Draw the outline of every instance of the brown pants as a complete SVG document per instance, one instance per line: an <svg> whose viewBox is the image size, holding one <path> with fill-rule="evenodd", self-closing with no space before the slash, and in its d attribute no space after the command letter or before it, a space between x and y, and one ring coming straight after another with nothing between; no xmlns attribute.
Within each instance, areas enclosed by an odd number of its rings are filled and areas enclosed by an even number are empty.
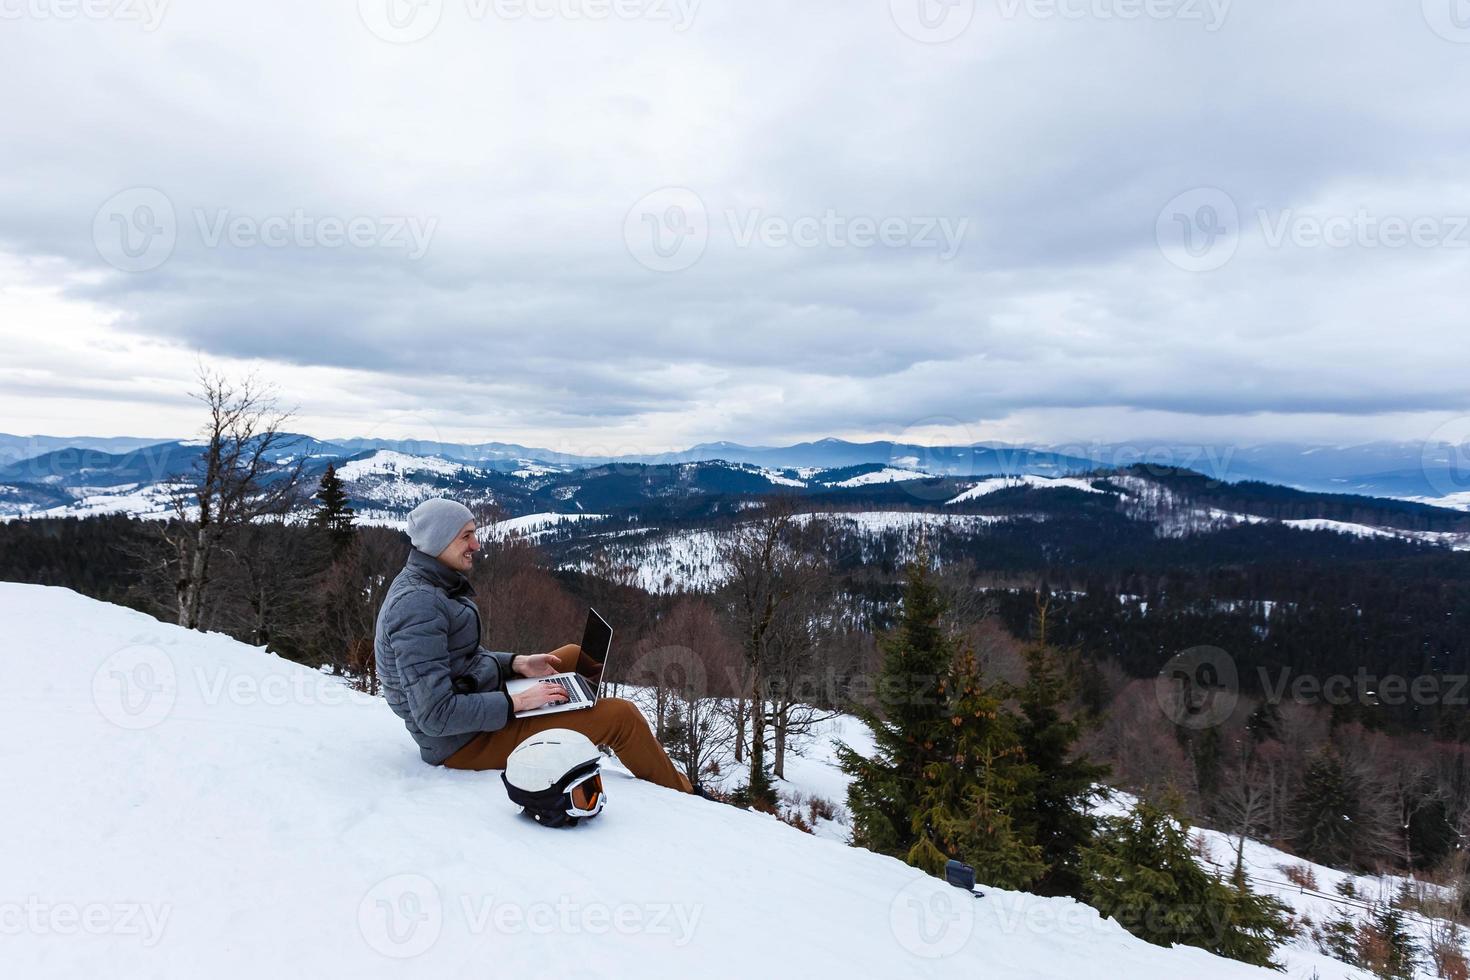
<svg viewBox="0 0 1470 980"><path fill-rule="evenodd" d="M635 776L686 793L693 792L689 780L676 769L653 734L642 714L632 702L615 698L600 698L592 708L522 719L512 719L503 729L478 734L443 763L450 768L468 770L504 769L509 754L528 736L547 729L560 728L573 730L585 735L595 744L608 744ZM575 671L594 678L599 668L595 661L583 656L579 645L569 644L551 652L563 672Z"/></svg>

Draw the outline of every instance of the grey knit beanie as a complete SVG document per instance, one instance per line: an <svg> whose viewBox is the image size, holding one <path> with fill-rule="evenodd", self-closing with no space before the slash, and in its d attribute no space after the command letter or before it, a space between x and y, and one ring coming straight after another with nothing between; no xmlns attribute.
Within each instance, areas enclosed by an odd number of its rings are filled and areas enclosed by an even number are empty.
<svg viewBox="0 0 1470 980"><path fill-rule="evenodd" d="M458 535L465 525L474 519L471 511L464 504L444 498L431 498L422 502L409 513L407 524L407 532L414 547L432 557L437 557Z"/></svg>

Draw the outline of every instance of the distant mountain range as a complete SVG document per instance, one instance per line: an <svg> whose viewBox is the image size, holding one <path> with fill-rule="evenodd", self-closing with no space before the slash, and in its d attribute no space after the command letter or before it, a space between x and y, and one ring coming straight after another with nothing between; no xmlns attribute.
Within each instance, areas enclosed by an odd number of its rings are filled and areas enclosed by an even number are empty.
<svg viewBox="0 0 1470 980"><path fill-rule="evenodd" d="M1221 483L1257 481L1309 491L1422 500L1470 510L1470 454L1462 447L1384 442L1335 447L1282 443L1241 447L1157 443L1054 446L989 444L936 446L887 441L860 443L831 438L781 447L751 446L728 442L703 443L678 453L584 456L502 442L472 444L380 439L322 440L301 434L284 440L275 461L286 465L302 460L311 475L335 462L360 503L393 512L433 493L450 490L514 506L569 511L592 506L622 505L641 497L674 497L686 490L723 493L764 492L787 486L807 493L930 479L934 497L986 477L1060 477L1120 469L1140 463L1191 470ZM190 471L201 453L199 442L122 437L78 438L0 434L0 517L43 512L154 511L168 482ZM604 504L592 499L591 487L600 487ZM121 507L117 498L130 494L138 498Z"/></svg>

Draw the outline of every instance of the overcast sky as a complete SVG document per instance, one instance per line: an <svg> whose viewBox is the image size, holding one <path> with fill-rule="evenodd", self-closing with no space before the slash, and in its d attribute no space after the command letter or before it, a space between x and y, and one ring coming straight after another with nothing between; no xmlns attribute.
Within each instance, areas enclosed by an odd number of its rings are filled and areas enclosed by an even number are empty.
<svg viewBox="0 0 1470 980"><path fill-rule="evenodd" d="M0 120L0 432L181 436L199 422L188 396L197 362L272 379L311 434L515 441L575 451L656 451L719 438L768 445L824 436L966 441L1423 439L1470 418L1470 11L1462 0L584 0L254 0L0 0L0 54L8 83Z"/></svg>

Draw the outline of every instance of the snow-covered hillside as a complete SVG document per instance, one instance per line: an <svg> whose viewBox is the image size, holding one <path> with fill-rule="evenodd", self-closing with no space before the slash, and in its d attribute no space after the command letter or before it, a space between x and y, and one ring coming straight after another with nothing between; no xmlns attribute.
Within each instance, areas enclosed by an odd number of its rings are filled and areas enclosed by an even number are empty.
<svg viewBox="0 0 1470 980"><path fill-rule="evenodd" d="M608 554L632 571L632 582L647 591L657 593L706 590L717 587L728 579L731 572L720 557L718 533L708 529L682 530L658 535L658 528L646 528L643 537L631 541L602 543ZM896 542L900 559L912 559L922 533L936 532L960 536L978 534L989 525L1013 519L1007 516L952 514L941 514L919 511L842 511L838 512L814 512L797 515L798 524L817 520L848 536L859 560L868 561L880 540L887 538ZM590 560L567 561L563 567L589 573L594 567Z"/></svg>
<svg viewBox="0 0 1470 980"><path fill-rule="evenodd" d="M1071 489L1089 493L1101 493L1089 480L1078 478L1050 478L1042 476L1024 475L1018 476L993 477L982 480L945 503L952 504L973 500L1004 490L1025 487L1036 489Z"/></svg>
<svg viewBox="0 0 1470 980"><path fill-rule="evenodd" d="M16 977L564 977L808 976L1074 978L1079 976L1216 980L1273 975L1191 949L1167 950L1140 942L1078 903L991 890L976 900L891 859L813 837L768 818L612 775L604 816L570 831L548 831L517 816L495 773L454 772L422 765L401 726L380 701L350 694L334 680L218 635L201 635L59 589L0 583L0 613L7 625L0 721L8 797L0 817L6 857L0 904L5 974Z"/></svg>

